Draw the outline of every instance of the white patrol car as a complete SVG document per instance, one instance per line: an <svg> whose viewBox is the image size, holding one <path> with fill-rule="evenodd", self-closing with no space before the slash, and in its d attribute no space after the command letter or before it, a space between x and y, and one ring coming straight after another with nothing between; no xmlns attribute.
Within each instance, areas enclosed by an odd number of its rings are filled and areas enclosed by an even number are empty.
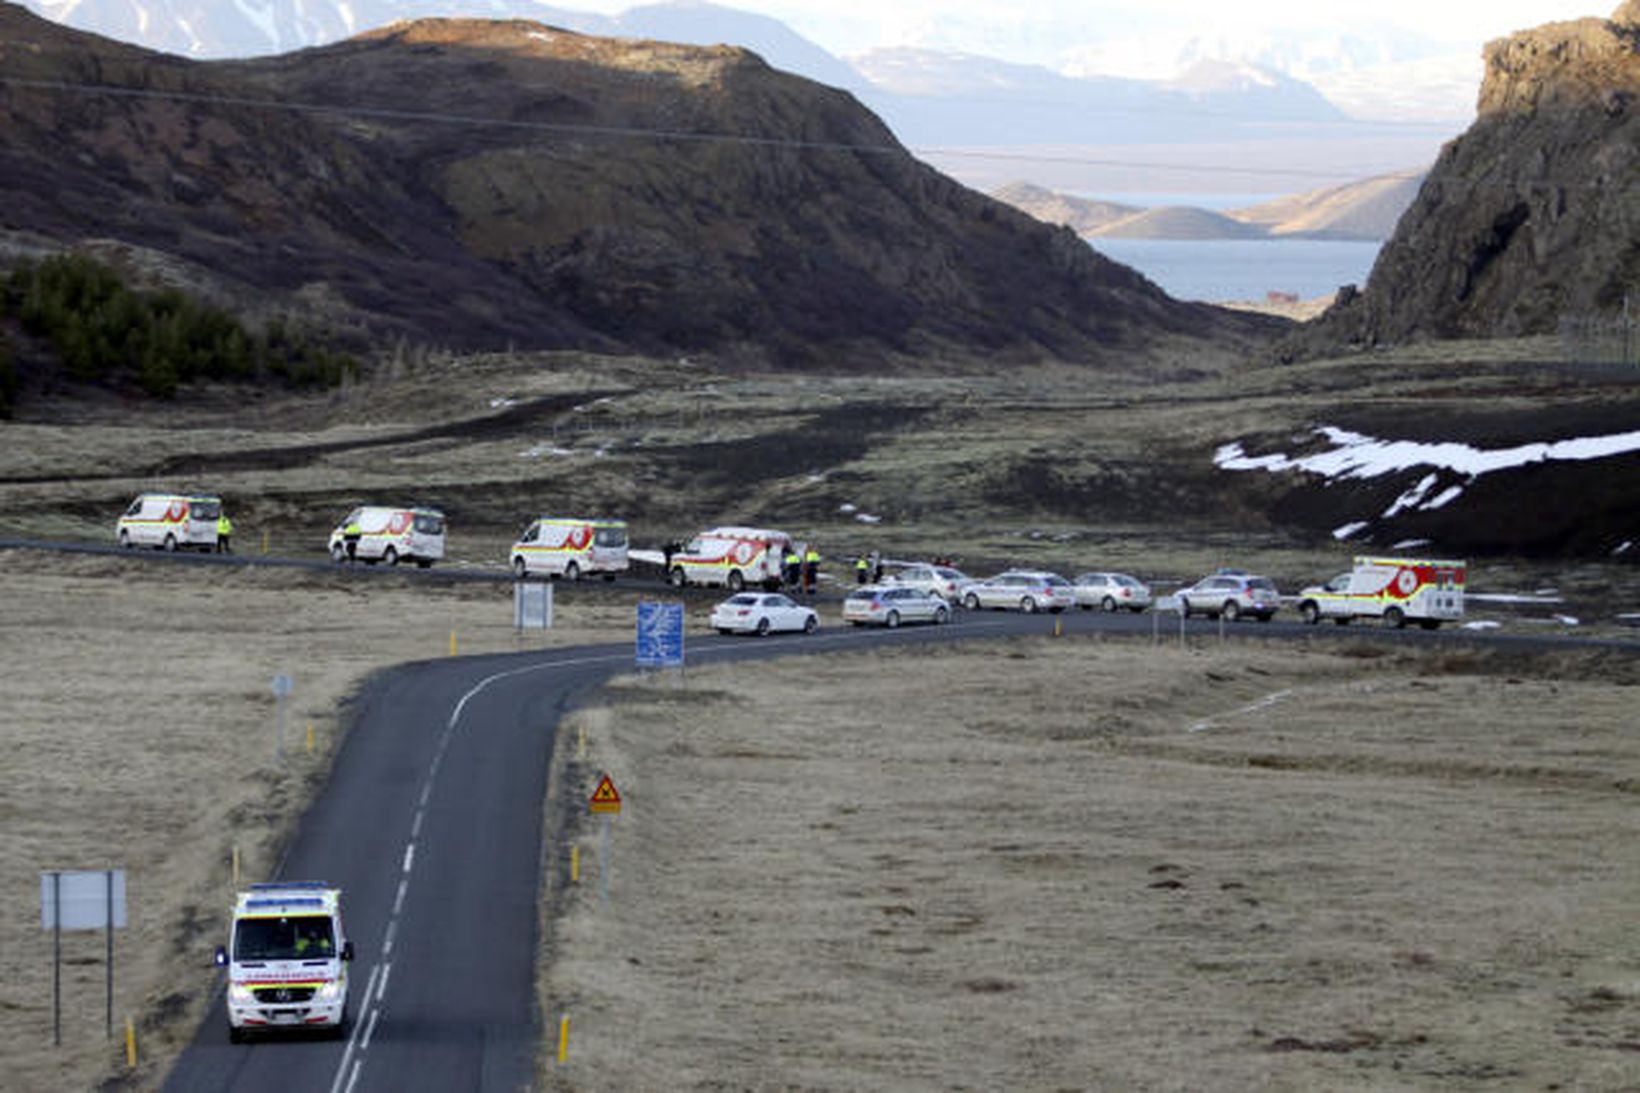
<svg viewBox="0 0 1640 1093"><path fill-rule="evenodd" d="M247 1032L323 1030L338 1036L345 1034L348 1018L348 965L355 953L344 931L340 890L319 881L255 884L236 897L230 946L217 948L215 963L228 969L226 1006L231 1040L239 1043Z"/></svg>

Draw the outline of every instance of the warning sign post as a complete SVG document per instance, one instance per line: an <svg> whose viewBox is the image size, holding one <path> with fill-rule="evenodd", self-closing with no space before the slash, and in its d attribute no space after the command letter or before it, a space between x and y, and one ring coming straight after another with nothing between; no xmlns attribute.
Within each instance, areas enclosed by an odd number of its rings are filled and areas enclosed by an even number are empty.
<svg viewBox="0 0 1640 1093"><path fill-rule="evenodd" d="M608 887L610 847L611 817L620 813L622 805L622 799L611 778L605 773L589 798L589 811L602 816L600 843L600 902L608 903Z"/></svg>

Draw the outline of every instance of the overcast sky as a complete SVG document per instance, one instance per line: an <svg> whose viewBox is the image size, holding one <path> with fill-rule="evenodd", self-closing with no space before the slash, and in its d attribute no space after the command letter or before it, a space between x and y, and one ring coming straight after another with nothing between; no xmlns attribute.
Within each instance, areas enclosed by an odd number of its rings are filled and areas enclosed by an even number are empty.
<svg viewBox="0 0 1640 1093"><path fill-rule="evenodd" d="M1035 63L1054 63L1045 53L1057 46L1072 47L1101 36L1130 39L1138 29L1160 25L1176 36L1182 27L1198 27L1210 34L1244 33L1253 28L1308 28L1342 32L1386 22L1478 54L1479 46L1489 39L1546 22L1612 13L1619 0L1377 0L1371 3L1352 0L1146 0L789 0L716 0L722 5L773 16L833 53L847 55L874 48L915 45L964 50ZM631 0L552 0L562 6L611 14L637 5Z"/></svg>

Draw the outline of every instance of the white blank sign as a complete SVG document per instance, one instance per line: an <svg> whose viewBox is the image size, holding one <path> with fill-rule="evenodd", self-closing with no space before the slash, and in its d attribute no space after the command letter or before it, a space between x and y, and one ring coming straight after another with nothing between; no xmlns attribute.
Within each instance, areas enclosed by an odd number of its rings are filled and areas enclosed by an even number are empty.
<svg viewBox="0 0 1640 1093"><path fill-rule="evenodd" d="M112 901L113 928L125 928L126 921L125 875L123 870L104 871L48 872L41 874L41 904L42 928L54 929L60 920L62 930L101 929L109 927L110 897Z"/></svg>

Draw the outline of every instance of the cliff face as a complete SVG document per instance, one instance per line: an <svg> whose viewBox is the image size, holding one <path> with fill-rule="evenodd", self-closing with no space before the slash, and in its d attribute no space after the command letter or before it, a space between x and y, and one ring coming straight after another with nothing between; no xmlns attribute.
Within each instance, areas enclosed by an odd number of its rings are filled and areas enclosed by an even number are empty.
<svg viewBox="0 0 1640 1093"><path fill-rule="evenodd" d="M396 25L331 46L251 61L192 63L65 30L0 4L0 45L11 82L0 82L0 228L66 244L101 236L163 254L235 282L261 301L319 301L364 327L453 346L714 352L763 364L843 367L899 354L943 353L1098 362L1139 354L1163 336L1235 345L1270 329L1241 316L1171 300L1133 271L1101 259L1075 236L962 187L915 160L848 94L775 71L744 50L594 38L522 21L427 20Z"/></svg>
<svg viewBox="0 0 1640 1093"><path fill-rule="evenodd" d="M1563 316L1594 316L1621 311L1626 293L1640 300L1640 0L1628 0L1609 18L1552 24L1488 44L1477 120L1464 135L1447 145L1359 294L1343 294L1340 303L1294 340L1295 353L1324 351L1340 344L1395 343L1420 338L1483 337L1553 333Z"/></svg>

